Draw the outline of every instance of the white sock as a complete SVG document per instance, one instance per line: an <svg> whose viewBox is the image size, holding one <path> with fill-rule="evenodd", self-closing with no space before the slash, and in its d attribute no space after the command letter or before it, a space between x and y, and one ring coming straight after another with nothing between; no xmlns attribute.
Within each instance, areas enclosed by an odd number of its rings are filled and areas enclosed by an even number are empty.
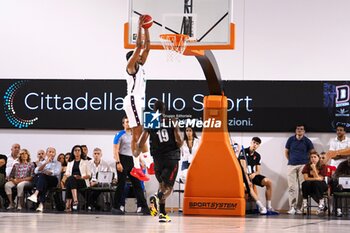
<svg viewBox="0 0 350 233"><path fill-rule="evenodd" d="M152 156L151 156L149 152L143 152L145 153L141 153L141 158L144 162L147 168L151 167L150 166L153 162Z"/></svg>
<svg viewBox="0 0 350 233"><path fill-rule="evenodd" d="M140 164L139 157L132 156L133 158L134 167L137 169L140 169L141 168Z"/></svg>
<svg viewBox="0 0 350 233"><path fill-rule="evenodd" d="M259 208L263 208L264 207L260 200L256 201L256 203L257 204Z"/></svg>
<svg viewBox="0 0 350 233"><path fill-rule="evenodd" d="M272 208L271 201L272 200L267 200L267 207L268 209Z"/></svg>

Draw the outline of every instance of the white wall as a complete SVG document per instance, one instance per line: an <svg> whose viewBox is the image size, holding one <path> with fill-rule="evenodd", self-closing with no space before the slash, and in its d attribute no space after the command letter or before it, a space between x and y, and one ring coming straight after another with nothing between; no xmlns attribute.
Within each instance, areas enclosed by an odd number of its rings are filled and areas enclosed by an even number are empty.
<svg viewBox="0 0 350 233"><path fill-rule="evenodd" d="M122 79L125 71L125 51L123 47L123 25L127 20L127 0L53 0L49 1L45 0L0 0L0 78L53 78L76 79ZM348 11L350 4L349 0L293 0L234 0L234 17L236 25L236 49L232 51L214 51L223 79L234 80L348 80L350 75L350 33L348 29L350 21ZM95 146L102 147L106 161L112 159L112 143L114 132L110 131L66 130L8 130L0 130L0 153L9 154L11 145L16 142L27 148L34 154L38 149L55 146L58 152L68 152L74 144L87 144L91 152ZM273 205L278 209L287 208L286 179L286 161L284 157L284 145L291 132L284 133L232 133L234 140L248 146L252 136L261 136L263 143L258 151L262 154L263 162L262 167L263 173L272 178L275 184ZM182 63L167 63L163 51L152 51L147 62L148 77L152 79L204 79L200 66L193 57L184 57ZM329 139L335 135L329 133L308 134L319 150L326 150ZM148 192L153 192L156 188L154 179L148 185ZM169 202L169 206L177 206L176 197Z"/></svg>

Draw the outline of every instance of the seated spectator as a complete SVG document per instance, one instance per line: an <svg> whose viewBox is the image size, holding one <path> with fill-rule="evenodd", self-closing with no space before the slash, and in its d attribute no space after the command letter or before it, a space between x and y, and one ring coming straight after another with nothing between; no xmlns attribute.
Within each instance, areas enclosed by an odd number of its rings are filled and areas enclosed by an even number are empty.
<svg viewBox="0 0 350 233"><path fill-rule="evenodd" d="M261 143L261 139L258 137L253 137L250 144L250 147L246 148L243 153L240 154L239 159L242 166L245 170L246 174L248 177L250 182L255 185L262 187L266 187L265 193L266 201L266 205L267 209L260 203L258 203L260 213L263 214L267 213L267 211L274 212L276 211L272 207L271 199L272 197L272 184L271 180L264 176L260 174L261 167L260 169L261 164L260 162L261 158L260 154L256 151L259 147Z"/></svg>
<svg viewBox="0 0 350 233"><path fill-rule="evenodd" d="M18 163L18 159L20 150L20 145L16 143L14 144L13 144L11 148L11 152L10 156L7 157L6 170L6 177L8 178L12 170L14 164L17 163Z"/></svg>
<svg viewBox="0 0 350 233"><path fill-rule="evenodd" d="M184 132L184 142L181 148L181 169L180 173L179 178L181 182L185 183L189 166L192 161L199 146L199 140L197 136L195 131L190 127L186 127L185 131Z"/></svg>
<svg viewBox="0 0 350 233"><path fill-rule="evenodd" d="M336 167L331 165L328 165L328 162L326 156L326 152L321 152L320 155L320 159L321 163L325 165L327 170L326 176L325 178L326 183L328 184L333 175L336 170ZM327 177L328 180L326 180Z"/></svg>
<svg viewBox="0 0 350 233"><path fill-rule="evenodd" d="M304 177L304 181L302 184L303 206L301 207L305 210L307 207L307 199L309 195L318 203L318 207L317 214L323 213L325 209L325 205L323 195L327 190L328 186L324 180L324 178L327 174L327 170L326 165L322 164L320 160L320 155L316 152L310 152L310 159L309 163L305 165L302 171Z"/></svg>
<svg viewBox="0 0 350 233"><path fill-rule="evenodd" d="M63 189L65 188L65 184L67 177L65 174L67 167L67 166L70 161L71 157L71 153L69 152L65 154L65 162L66 166L64 167L62 167L62 171L64 171L62 175L61 176L59 187L61 187Z"/></svg>
<svg viewBox="0 0 350 233"><path fill-rule="evenodd" d="M350 176L350 157L347 157L347 160L340 163L337 168L332 178L332 191L335 192L339 192L343 191L343 187L340 186L338 182L339 177L346 176ZM342 213L341 208L340 208L337 206L333 207L336 208L336 214L338 217L342 217Z"/></svg>
<svg viewBox="0 0 350 233"><path fill-rule="evenodd" d="M102 150L99 148L95 148L93 152L93 160L89 160L92 178L91 179L90 184L91 188L99 185L97 178L97 173L100 172L106 172L111 171L110 167L106 162L102 160ZM99 209L97 205L97 200L99 196L102 193L99 191L91 191L90 194L88 203L89 209L93 207Z"/></svg>
<svg viewBox="0 0 350 233"><path fill-rule="evenodd" d="M247 166L244 164L245 167L242 166L242 162L241 164L239 158L237 158L238 161L240 166L243 178L244 185L246 192L246 194L252 198L256 203L259 209L259 213L263 215L268 213L266 208L259 199L257 194L255 192L252 184L249 178L247 171ZM239 156L245 156L241 154L245 153L244 152L244 148L242 146L242 150Z"/></svg>
<svg viewBox="0 0 350 233"><path fill-rule="evenodd" d="M65 155L65 161L67 165L69 161L70 163L71 153L69 152L68 151Z"/></svg>
<svg viewBox="0 0 350 233"><path fill-rule="evenodd" d="M81 145L81 146L83 150L84 158L82 159L87 160L92 160L88 155L88 147L85 145Z"/></svg>
<svg viewBox="0 0 350 233"><path fill-rule="evenodd" d="M33 162L35 167L37 167L39 163L45 159L45 151L41 149L37 152L37 157L36 161Z"/></svg>
<svg viewBox="0 0 350 233"><path fill-rule="evenodd" d="M17 188L18 205L16 209L21 210L24 205L24 189L27 187L32 187L32 182L34 171L34 164L30 162L31 160L29 151L26 149L22 149L19 153L18 163L15 163L13 167L9 176L9 181L5 185L5 191L8 197L9 201L9 205L7 209L14 209L15 207L12 196L12 188L15 187Z"/></svg>
<svg viewBox="0 0 350 233"><path fill-rule="evenodd" d="M65 154L64 153L60 153L57 157L57 161L61 164L61 171L60 180L61 180L66 170L67 164L65 157Z"/></svg>
<svg viewBox="0 0 350 233"><path fill-rule="evenodd" d="M81 145L75 145L72 149L70 161L67 166L65 175L67 178L65 185L66 187L66 211L71 213L72 208L77 211L78 207L78 195L77 190L91 186L89 180L91 176L90 166L87 160L82 159L85 157ZM73 198L73 203L71 202Z"/></svg>
<svg viewBox="0 0 350 233"><path fill-rule="evenodd" d="M39 162L37 167L35 169L35 174L38 174L35 185L37 190L27 199L35 203L39 202L40 203L36 211L41 212L43 211L43 205L45 202L47 192L50 188L57 187L60 175L61 169L61 163L54 160L56 153L55 148L49 147L46 151L46 157L43 161ZM37 199L39 195L39 200Z"/></svg>
<svg viewBox="0 0 350 233"><path fill-rule="evenodd" d="M59 155L58 153L57 160L57 161L61 163L61 167L65 162L65 154L64 153L60 153Z"/></svg>

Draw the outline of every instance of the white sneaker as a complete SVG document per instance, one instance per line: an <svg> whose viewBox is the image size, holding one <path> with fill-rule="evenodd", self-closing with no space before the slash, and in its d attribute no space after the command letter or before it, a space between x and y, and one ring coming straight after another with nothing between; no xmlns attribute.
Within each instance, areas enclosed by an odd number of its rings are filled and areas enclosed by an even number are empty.
<svg viewBox="0 0 350 233"><path fill-rule="evenodd" d="M22 207L19 203L17 209L18 210L22 210Z"/></svg>
<svg viewBox="0 0 350 233"><path fill-rule="evenodd" d="M338 217L342 217L342 212L340 208L337 208L336 213L337 218Z"/></svg>
<svg viewBox="0 0 350 233"><path fill-rule="evenodd" d="M297 214L303 215L303 210L301 209L297 209L296 211L296 215Z"/></svg>
<svg viewBox="0 0 350 233"><path fill-rule="evenodd" d="M266 214L267 214L267 210L266 207L259 207L259 213L263 215Z"/></svg>
<svg viewBox="0 0 350 233"><path fill-rule="evenodd" d="M10 204L7 208L7 210L10 210L15 208L15 205L14 204Z"/></svg>
<svg viewBox="0 0 350 233"><path fill-rule="evenodd" d="M40 203L36 210L38 212L43 212L43 205L44 204Z"/></svg>
<svg viewBox="0 0 350 233"><path fill-rule="evenodd" d="M287 213L291 215L295 215L296 213L296 211L294 207L291 207L290 210L287 211Z"/></svg>
<svg viewBox="0 0 350 233"><path fill-rule="evenodd" d="M138 207L136 213L142 213L142 207Z"/></svg>
<svg viewBox="0 0 350 233"><path fill-rule="evenodd" d="M37 196L33 194L27 198L29 200L35 203L37 203Z"/></svg>
<svg viewBox="0 0 350 233"><path fill-rule="evenodd" d="M123 212L125 212L125 207L124 206L120 206L120 210Z"/></svg>

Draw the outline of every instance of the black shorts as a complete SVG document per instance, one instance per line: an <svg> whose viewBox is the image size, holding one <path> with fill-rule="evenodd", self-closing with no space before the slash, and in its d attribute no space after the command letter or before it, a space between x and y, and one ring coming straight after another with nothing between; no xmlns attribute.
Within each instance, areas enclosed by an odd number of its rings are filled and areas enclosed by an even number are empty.
<svg viewBox="0 0 350 233"><path fill-rule="evenodd" d="M261 187L264 187L264 185L262 185L262 182L264 178L266 178L265 176L261 175L257 174L259 175L257 175L253 178L252 183L255 185L257 185Z"/></svg>
<svg viewBox="0 0 350 233"><path fill-rule="evenodd" d="M159 183L163 182L171 187L173 187L178 171L178 166L179 160L169 159L155 159L154 161L154 165L155 175Z"/></svg>

